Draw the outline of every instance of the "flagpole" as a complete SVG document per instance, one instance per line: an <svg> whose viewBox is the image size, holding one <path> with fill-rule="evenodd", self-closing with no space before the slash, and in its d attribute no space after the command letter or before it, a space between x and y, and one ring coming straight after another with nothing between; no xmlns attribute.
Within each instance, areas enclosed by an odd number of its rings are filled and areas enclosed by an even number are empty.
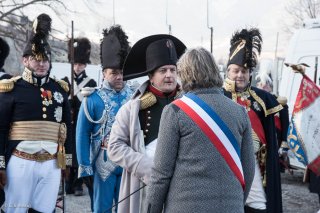
<svg viewBox="0 0 320 213"><path fill-rule="evenodd" d="M317 75L318 61L318 56L316 56L315 59L315 66L314 79L314 83L317 84Z"/></svg>

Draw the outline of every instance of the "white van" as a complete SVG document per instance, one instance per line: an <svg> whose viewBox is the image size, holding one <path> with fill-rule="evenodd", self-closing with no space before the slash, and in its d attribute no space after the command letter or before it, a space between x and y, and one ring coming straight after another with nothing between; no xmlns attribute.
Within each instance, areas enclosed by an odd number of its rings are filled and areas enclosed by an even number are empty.
<svg viewBox="0 0 320 213"><path fill-rule="evenodd" d="M319 69L320 65L317 64L320 62L320 19L311 19L305 21L303 27L295 32L293 36L290 41L285 59L285 62L290 63L305 63L311 66L306 69L306 73L309 78L316 81L316 83L319 87L319 75L320 77ZM292 69L284 66L282 72L279 88L279 95L287 97L289 109L290 117L291 119L291 115L299 88L302 77L302 75L293 72ZM293 167L302 168L306 168L303 164L297 161L296 158L290 155L290 163ZM319 72L315 72L316 69ZM314 75L317 73L317 76Z"/></svg>

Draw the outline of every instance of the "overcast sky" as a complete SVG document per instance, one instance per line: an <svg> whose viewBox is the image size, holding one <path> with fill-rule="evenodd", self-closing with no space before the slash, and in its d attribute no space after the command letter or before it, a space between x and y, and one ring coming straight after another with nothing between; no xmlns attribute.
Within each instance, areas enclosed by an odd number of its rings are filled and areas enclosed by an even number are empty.
<svg viewBox="0 0 320 213"><path fill-rule="evenodd" d="M210 29L208 29L207 24L214 29L213 36L213 54L216 59L227 58L229 49L229 43L232 33L237 30L247 27L258 27L261 31L264 41L262 51L262 58L273 58L275 53L277 32L279 32L279 38L278 55L284 56L285 48L288 43L288 36L284 33L282 29L287 16L284 7L288 0L278 1L280 0L207 0L126 0L71 0L66 3L69 8L76 13L72 13L61 9L63 15L59 18L52 15L53 19L53 27L70 34L71 19L74 21L75 32L75 36L87 36L90 40L97 41L101 38L102 29L111 26L114 19L116 24L120 24L127 33L132 46L138 40L149 35L169 32L167 23L172 26L172 34L180 39L185 43L187 47L193 47L202 46L210 50ZM29 12L29 18L34 19L37 14L35 11Z"/></svg>

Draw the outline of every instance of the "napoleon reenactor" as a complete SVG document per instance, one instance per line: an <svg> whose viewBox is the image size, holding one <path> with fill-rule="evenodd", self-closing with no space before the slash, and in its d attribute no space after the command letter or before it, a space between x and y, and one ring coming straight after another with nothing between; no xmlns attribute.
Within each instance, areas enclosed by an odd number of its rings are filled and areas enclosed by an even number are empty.
<svg viewBox="0 0 320 213"><path fill-rule="evenodd" d="M274 114L280 111L282 107L273 96L269 93L250 85L250 80L253 69L257 65L258 56L261 51L261 46L262 38L258 29L244 29L235 33L232 38L226 78L224 86L225 91L225 95L246 108L249 116L252 128L252 132L253 144L256 157L255 176L246 202L245 213L258 212L278 213L282 212L282 202L278 152L278 145L276 137L276 130L274 120Z"/></svg>
<svg viewBox="0 0 320 213"><path fill-rule="evenodd" d="M176 62L183 53L186 47L180 40L173 36L160 34L146 37L138 41L131 49L126 59L123 70L125 79L130 79L146 75L150 78L140 86L130 100L120 108L111 131L108 149L108 153L111 160L122 167L123 171L119 196L119 200L129 197L118 205L118 211L122 213L133 213L144 212L141 208L145 203L145 188L139 191L130 196L129 195L144 185L148 184L153 164L153 159L158 135L160 119L163 108L174 100L180 90L177 80Z"/></svg>
<svg viewBox="0 0 320 213"><path fill-rule="evenodd" d="M3 68L5 61L9 54L10 50L10 48L8 44L4 39L0 37L0 80L3 79L10 79L12 76L6 73L4 69Z"/></svg>
<svg viewBox="0 0 320 213"><path fill-rule="evenodd" d="M78 114L83 97L81 90L86 87L96 87L97 85L94 79L87 76L85 68L90 62L91 44L88 38L83 37L75 38L72 45L70 39L68 42L68 58L69 62L72 62L71 47L73 44L74 52L73 60L74 62L73 69L74 81L73 83L74 93L72 98L70 93L69 97L70 105L73 113L72 116L72 131L73 135L72 148L72 155L76 157L76 150L75 146L76 142L75 140L77 120ZM66 194L74 194L75 196L79 196L83 195L83 189L82 187L83 183L83 179L78 177L78 163L76 158L73 158L72 166L70 169L70 173L67 177L66 184ZM66 76L63 80L67 82L70 89L71 85L69 80ZM92 187L89 185L87 185L90 194L92 195Z"/></svg>
<svg viewBox="0 0 320 213"><path fill-rule="evenodd" d="M71 131L71 126L70 109L67 92L68 88L66 82L55 80L49 77L51 66L51 54L50 47L47 41L51 27L51 18L46 14L41 14L36 19L28 37L29 39L23 53L23 58L24 70L22 76L15 77L8 80L7 79L0 81L0 145L0 170L1 184L4 188L6 200L4 206L7 213L16 212L14 213L35 212L53 212L57 199L61 175L61 169L65 169L66 165L70 165L72 161L70 151Z"/></svg>

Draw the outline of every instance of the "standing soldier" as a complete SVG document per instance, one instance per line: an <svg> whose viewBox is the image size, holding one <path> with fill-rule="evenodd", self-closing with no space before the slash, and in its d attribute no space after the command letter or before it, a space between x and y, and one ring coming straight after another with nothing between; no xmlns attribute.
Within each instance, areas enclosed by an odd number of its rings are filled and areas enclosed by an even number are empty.
<svg viewBox="0 0 320 213"><path fill-rule="evenodd" d="M3 79L10 79L12 76L8 74L7 74L3 68L4 64L6 59L9 54L10 50L10 48L6 41L2 38L0 36L0 80Z"/></svg>
<svg viewBox="0 0 320 213"><path fill-rule="evenodd" d="M282 206L281 187L279 167L278 146L276 136L276 130L274 120L274 114L280 111L282 107L273 96L269 93L250 85L250 80L253 68L256 66L258 54L260 55L262 38L258 29L244 29L234 34L231 40L231 45L227 71L224 87L225 91L225 95L246 108L251 122L253 143L256 156L255 176L246 202L245 213L258 212L278 213L282 212Z"/></svg>
<svg viewBox="0 0 320 213"><path fill-rule="evenodd" d="M136 78L144 75L148 75L149 79L140 86L133 96L133 98L120 109L111 132L108 153L111 160L124 168L123 172L119 196L120 199L128 198L120 203L118 207L120 213L131 213L146 212L141 209L145 204L145 188L135 193L134 192L148 183L153 165L153 158L157 140L161 115L163 108L174 100L178 93L179 89L177 82L177 76L176 63L178 59L183 53L186 47L180 40L173 36L169 35L152 35L144 38L138 41L132 48L126 60L124 67L124 75L126 79Z"/></svg>
<svg viewBox="0 0 320 213"><path fill-rule="evenodd" d="M68 88L66 83L62 81L57 81L49 77L51 65L51 54L50 47L47 41L49 33L51 29L51 18L46 14L40 14L34 22L32 31L23 53L23 63L25 67L22 75L8 80L2 80L0 83L0 145L0 165L1 169L0 174L1 185L4 185L5 197L5 212L9 213L14 212L26 212L29 207L29 212L53 212L55 206L58 193L62 169L71 164L71 154L66 155L65 152L70 153L71 127L70 108L66 91ZM63 147L66 139L66 147Z"/></svg>
<svg viewBox="0 0 320 213"><path fill-rule="evenodd" d="M122 66L129 50L128 37L119 25L115 25L110 28L103 31L104 37L101 42L101 60L103 71L104 80L101 89L92 90L84 90L89 94L82 102L78 117L76 142L77 154L79 165L79 177L84 177L86 182L93 182L93 210L97 213L103 212L107 213L111 213L111 209L113 202L118 202L118 196L122 172L122 168L116 165L108 159L107 150L109 140L109 136L116 114L121 106L128 101L133 93L133 89L126 84L123 80L123 75Z"/></svg>
<svg viewBox="0 0 320 213"><path fill-rule="evenodd" d="M72 56L74 62L73 71L74 79L73 86L74 96L69 95L70 103L73 114L72 115L72 127L73 139L72 146L73 144L72 152L73 156L76 156L76 140L75 142L77 120L78 114L83 96L81 92L80 92L82 88L87 87L96 87L97 85L94 79L87 76L85 69L88 63L90 63L91 44L89 40L83 37L84 38L75 38L72 45L70 39L67 46L69 47L68 58L69 62L72 62ZM78 171L78 163L76 158L73 158L72 166L70 169L70 173L66 181L66 194L73 194L76 196L83 196L83 190L82 186L83 182L82 178L77 179ZM66 76L63 80L67 82L70 88L72 84ZM74 56L71 55L71 44L74 48ZM88 184L89 193L92 195L92 188Z"/></svg>

